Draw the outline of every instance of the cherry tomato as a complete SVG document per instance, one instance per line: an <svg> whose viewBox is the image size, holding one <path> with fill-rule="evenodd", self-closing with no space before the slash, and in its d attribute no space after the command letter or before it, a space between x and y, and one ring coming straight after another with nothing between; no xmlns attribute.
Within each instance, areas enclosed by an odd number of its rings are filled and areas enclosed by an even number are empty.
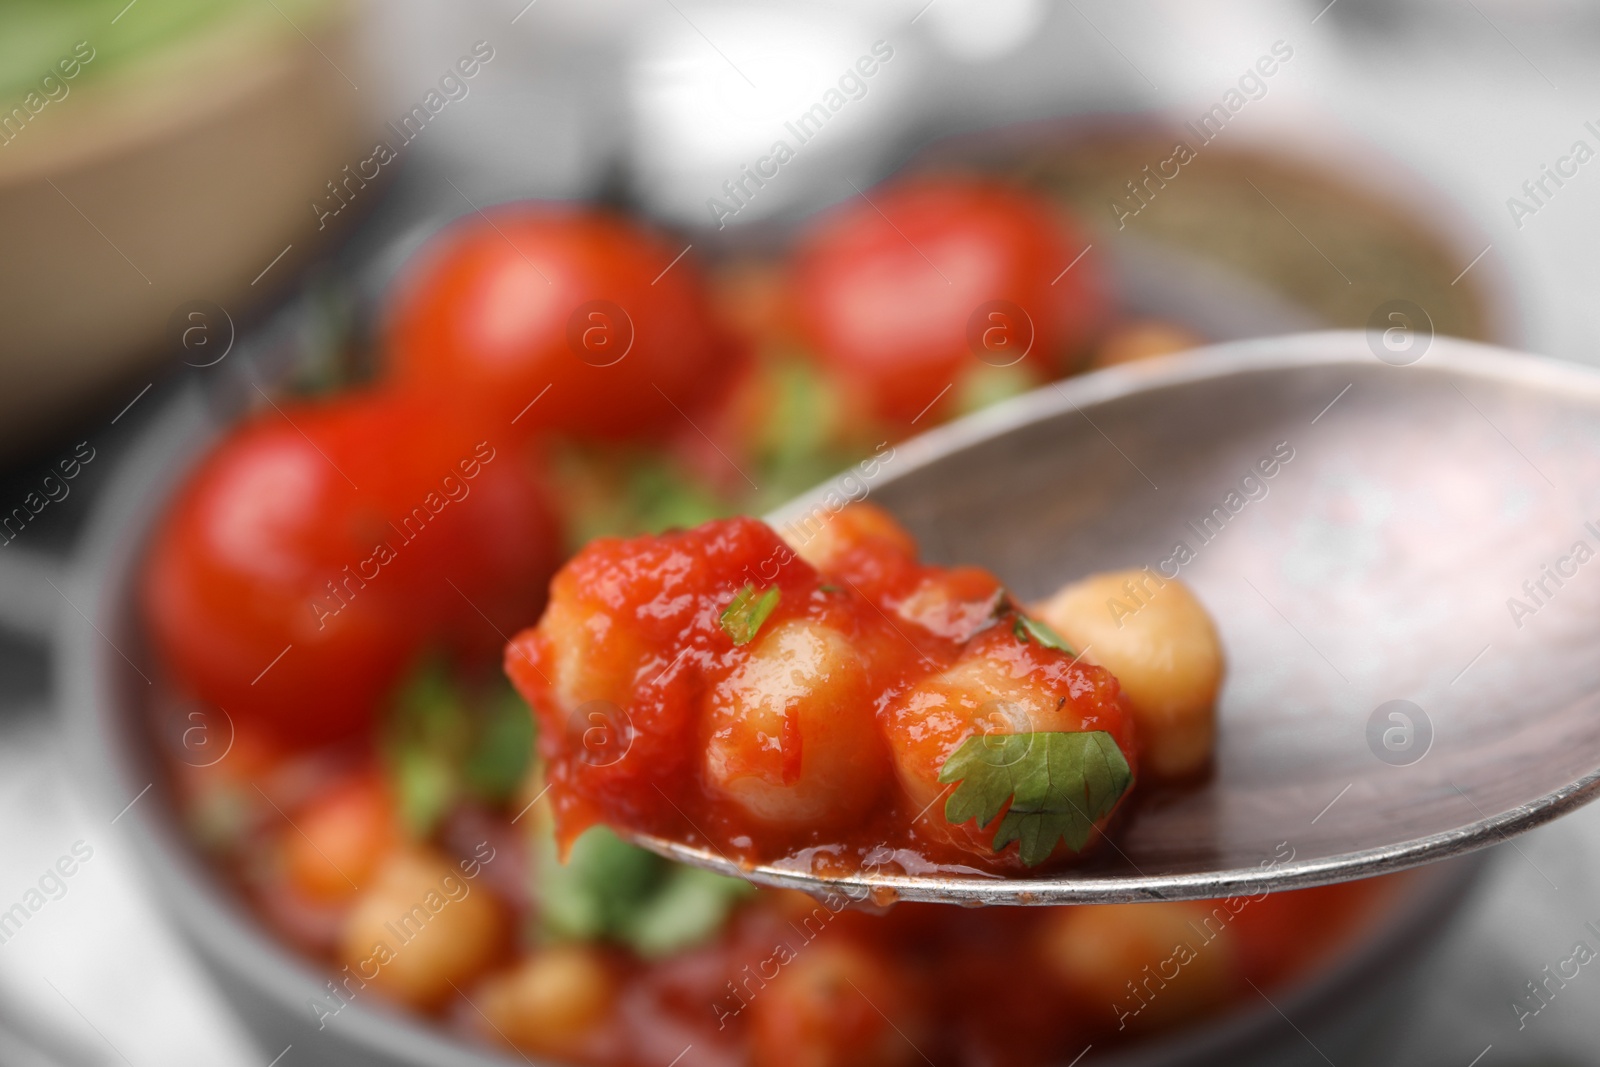
<svg viewBox="0 0 1600 1067"><path fill-rule="evenodd" d="M297 744L348 736L368 723L404 668L425 644L443 644L467 653L489 654L510 630L536 616L557 558L558 533L539 483L515 451L450 409L416 396L368 392L321 404L282 403L236 426L188 479L156 532L143 578L143 601L156 649L189 694Z"/></svg>
<svg viewBox="0 0 1600 1067"><path fill-rule="evenodd" d="M603 211L524 203L504 206L455 224L425 249L399 285L386 331L394 379L423 390L462 389L506 424L515 418L522 433L548 427L583 436L613 439L651 436L681 423L701 394L721 377L734 348L714 324L705 284L691 255L678 259L683 246L640 224Z"/></svg>
<svg viewBox="0 0 1600 1067"><path fill-rule="evenodd" d="M279 832L285 874L290 885L311 900L326 903L345 901L357 893L394 849L400 838L392 797L379 775L367 770L339 780L302 806Z"/></svg>
<svg viewBox="0 0 1600 1067"><path fill-rule="evenodd" d="M803 948L751 1005L751 1060L760 1067L900 1067L917 1061L919 1053L913 1036L926 1028L903 980L873 952L843 940Z"/></svg>
<svg viewBox="0 0 1600 1067"><path fill-rule="evenodd" d="M868 396L879 415L904 425L942 395L946 411L956 401L962 379L987 367L1016 367L1037 383L1055 377L1097 330L1104 311L1103 286L1091 254L1074 263L1089 243L1055 206L1036 196L984 178L923 176L880 187L824 216L804 240L796 259L794 299L800 330L822 359Z"/></svg>

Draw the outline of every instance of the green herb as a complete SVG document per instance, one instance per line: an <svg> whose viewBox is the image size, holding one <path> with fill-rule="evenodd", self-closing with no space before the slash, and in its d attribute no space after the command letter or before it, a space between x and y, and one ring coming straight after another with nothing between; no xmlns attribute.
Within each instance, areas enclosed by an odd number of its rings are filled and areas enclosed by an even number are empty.
<svg viewBox="0 0 1600 1067"><path fill-rule="evenodd" d="M540 857L537 887L542 935L555 940L606 940L625 945L643 957L656 959L704 942L720 931L738 902L754 892L746 881L675 864L627 843L603 827L593 827L574 842L565 865L556 862L552 843Z"/></svg>
<svg viewBox="0 0 1600 1067"><path fill-rule="evenodd" d="M773 585L757 596L751 584L746 584L735 595L721 615L719 624L736 645L744 645L754 639L763 624L777 606L781 595L779 588Z"/></svg>
<svg viewBox="0 0 1600 1067"><path fill-rule="evenodd" d="M637 529L628 531L654 533L676 528L691 528L729 513L730 503L720 498L713 490L677 464L652 454L633 461L627 473L625 502Z"/></svg>
<svg viewBox="0 0 1600 1067"><path fill-rule="evenodd" d="M589 829L572 844L565 864L556 861L553 841L540 862L537 889L543 931L556 939L594 940L614 936L629 921L629 917L653 894L668 862L653 854L624 842L608 829L599 826Z"/></svg>
<svg viewBox="0 0 1600 1067"><path fill-rule="evenodd" d="M458 799L454 773L446 754L406 746L391 756L391 779L394 785L401 824L411 836L419 839L428 837Z"/></svg>
<svg viewBox="0 0 1600 1067"><path fill-rule="evenodd" d="M839 389L820 369L815 360L787 353L769 363L760 371L768 379L776 404L763 421L756 446L766 464L781 470L811 465L820 454L825 453L838 435L843 416L843 404Z"/></svg>
<svg viewBox="0 0 1600 1067"><path fill-rule="evenodd" d="M760 490L742 496L737 510L750 514L761 514L870 457L874 443L882 439L876 426L854 412L852 402L836 378L822 368L816 353L774 345L758 355L753 374L755 392L766 399L758 416L735 444L751 460Z"/></svg>
<svg viewBox="0 0 1600 1067"><path fill-rule="evenodd" d="M1062 636L1046 623L1031 618L1019 612L1015 617L1013 632L1016 637L1025 642L1032 641L1044 647L1060 650L1071 656L1078 654Z"/></svg>
<svg viewBox="0 0 1600 1067"><path fill-rule="evenodd" d="M547 465L563 507L569 551L575 552L596 537L652 534L676 527L694 527L709 519L749 511L677 460L640 449L601 447L560 440L553 442Z"/></svg>
<svg viewBox="0 0 1600 1067"><path fill-rule="evenodd" d="M1072 851L1082 851L1095 823L1110 813L1132 783L1132 773L1116 742L1104 731L975 735L967 739L943 764L938 779L941 783L960 782L945 803L946 820L955 825L974 818L981 829L991 824L1006 809L992 843L996 853L1015 840L1024 864L1033 866L1044 861L1062 839Z"/></svg>
<svg viewBox="0 0 1600 1067"><path fill-rule="evenodd" d="M740 901L754 894L754 887L748 881L696 868L669 864L669 868L657 891L630 916L623 928L624 939L645 959L658 959L704 942L719 932Z"/></svg>
<svg viewBox="0 0 1600 1067"><path fill-rule="evenodd" d="M529 709L502 679L488 686L471 687L461 684L445 661L430 657L419 664L398 692L385 727L382 751L403 826L412 837L427 838L450 810L465 798L498 805L509 799L527 773L532 758L534 727Z"/></svg>
<svg viewBox="0 0 1600 1067"><path fill-rule="evenodd" d="M419 665L398 692L387 727L385 756L402 826L415 837L427 837L455 800L454 752L460 748L464 711L445 663L430 658Z"/></svg>
<svg viewBox="0 0 1600 1067"><path fill-rule="evenodd" d="M836 585L829 583L821 583L818 587L818 591L827 594L838 594L843 592L842 588Z"/></svg>
<svg viewBox="0 0 1600 1067"><path fill-rule="evenodd" d="M534 745L534 724L528 705L509 687L500 687L486 700L476 737L462 764L461 777L468 790L480 798L493 802L503 801L512 796L527 774Z"/></svg>

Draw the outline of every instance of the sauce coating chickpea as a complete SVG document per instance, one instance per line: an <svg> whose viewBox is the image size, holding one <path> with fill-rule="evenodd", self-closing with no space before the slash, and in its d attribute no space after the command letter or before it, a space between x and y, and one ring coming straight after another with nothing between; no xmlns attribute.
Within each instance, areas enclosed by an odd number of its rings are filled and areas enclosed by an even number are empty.
<svg viewBox="0 0 1600 1067"><path fill-rule="evenodd" d="M757 640L748 659L714 689L708 700L704 769L708 785L762 822L799 828L834 825L863 813L878 796L887 774L887 757L871 708L873 693L867 664L844 633L810 620L792 620L765 631Z"/></svg>
<svg viewBox="0 0 1600 1067"><path fill-rule="evenodd" d="M1170 780L1190 776L1206 767L1216 739L1215 703L1225 666L1218 634L1206 610L1182 581L1164 578L1147 569L1100 573L1067 585L1036 608L1039 616L1082 652L1085 660L1105 667L1116 676L1133 709L1139 732L1144 769L1154 776Z"/></svg>

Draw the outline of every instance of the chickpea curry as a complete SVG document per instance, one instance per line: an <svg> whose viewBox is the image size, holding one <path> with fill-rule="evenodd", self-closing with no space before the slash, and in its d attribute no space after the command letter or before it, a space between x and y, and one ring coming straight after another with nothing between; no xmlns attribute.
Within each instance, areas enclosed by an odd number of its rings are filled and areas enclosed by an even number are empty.
<svg viewBox="0 0 1600 1067"><path fill-rule="evenodd" d="M940 568L920 563L912 537L883 510L861 502L836 513L805 543L790 545L754 519L717 520L690 531L592 543L559 571L541 624L511 641L504 667L537 715L558 837L565 844L593 824L702 844L742 861L770 861L804 854L818 874L886 863L1015 870L1070 857L1089 849L1119 811L1144 763L1153 777L1178 778L1202 772L1209 759L1221 656L1212 622L1182 584L1145 573L1147 606L1116 628L1096 627L1106 598L1095 590L1116 576L1068 587L1033 613L1017 604L994 575L974 567ZM1064 633L1090 638L1080 656Z"/></svg>

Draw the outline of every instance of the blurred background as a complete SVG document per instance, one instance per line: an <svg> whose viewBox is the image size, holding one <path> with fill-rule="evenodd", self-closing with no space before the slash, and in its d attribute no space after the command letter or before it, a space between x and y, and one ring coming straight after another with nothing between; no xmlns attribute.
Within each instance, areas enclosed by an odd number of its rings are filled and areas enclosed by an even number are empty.
<svg viewBox="0 0 1600 1067"><path fill-rule="evenodd" d="M263 1064L267 1062L165 926L115 832L87 803L52 705L52 630L75 606L64 594L97 494L175 389L249 359L271 378L272 356L250 338L287 329L309 348L360 326L404 258L447 221L512 198L605 198L648 214L706 254L759 252L805 215L858 194L906 163L977 157L1011 159L1070 202L1134 312L1161 315L1213 339L1320 326L1361 327L1390 299L1416 300L1438 330L1586 363L1600 362L1600 161L1565 164L1580 141L1600 148L1600 5L1582 0L1138 0L836 0L829 2L662 0L0 0L0 512L31 499L64 455L92 452L66 493L37 506L0 550L0 900L16 900L71 840L92 837L97 854L61 902L0 946L0 1063ZM1487 882L1403 1011L1405 1026L1385 1063L1428 1064L1600 1064L1593 1039L1600 980L1585 973L1525 1027L1511 1005L1600 913L1600 812L1585 811L1500 850ZM724 189L876 41L893 50L862 93L744 203ZM1282 60L1181 176L1143 198L1129 188L1270 52ZM451 73L468 54L482 61L470 79Z"/></svg>

